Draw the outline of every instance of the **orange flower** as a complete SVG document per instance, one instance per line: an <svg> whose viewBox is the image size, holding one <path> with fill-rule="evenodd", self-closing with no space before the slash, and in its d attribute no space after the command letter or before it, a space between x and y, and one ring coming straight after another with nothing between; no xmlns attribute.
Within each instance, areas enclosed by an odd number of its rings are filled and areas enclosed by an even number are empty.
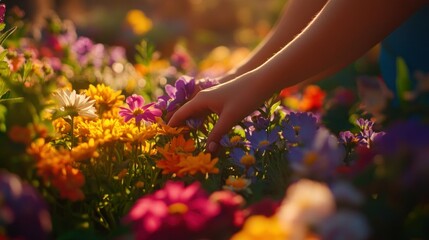
<svg viewBox="0 0 429 240"><path fill-rule="evenodd" d="M298 107L300 111L319 111L321 108L326 95L325 91L322 90L319 86L315 85L310 85L305 88L303 93L303 97Z"/></svg>
<svg viewBox="0 0 429 240"><path fill-rule="evenodd" d="M36 161L37 174L45 180L43 181L50 182L59 192L61 197L74 201L80 200L84 198L83 192L80 188L84 185L85 180L83 175L79 170L72 167L71 165L74 161L70 151L63 149L57 150L50 143L45 143L44 139L37 139L27 148L27 153L33 157Z"/></svg>
<svg viewBox="0 0 429 240"><path fill-rule="evenodd" d="M84 185L85 179L82 173L77 169L73 168L70 166L65 166L58 175L54 176L56 177L52 179L52 185L56 187L59 191L62 198L68 199L72 201L76 201L84 199L84 194L80 188Z"/></svg>
<svg viewBox="0 0 429 240"><path fill-rule="evenodd" d="M198 172L203 173L201 174L214 173L219 173L219 169L215 166L218 161L218 158L211 159L211 154L209 153L205 153L201 152L196 156L189 156L185 158L182 158L178 165L181 169L177 172L178 176L181 176L185 174L195 175Z"/></svg>
<svg viewBox="0 0 429 240"><path fill-rule="evenodd" d="M176 154L166 154L164 157L164 159L157 161L156 166L161 169L163 170L162 173L163 174L168 174L172 173L173 174L177 174L180 169L181 168L177 165L180 163L181 158L182 157Z"/></svg>
<svg viewBox="0 0 429 240"><path fill-rule="evenodd" d="M162 119L162 118L157 117L159 118L156 118L159 130L158 129L159 134L166 135L178 135L187 131L188 131L188 128L186 127L171 127L165 123Z"/></svg>
<svg viewBox="0 0 429 240"><path fill-rule="evenodd" d="M30 143L32 139L32 132L29 128L20 126L18 125L13 125L9 131L8 130L8 135L9 137L13 142L26 144L26 145L30 144Z"/></svg>
<svg viewBox="0 0 429 240"><path fill-rule="evenodd" d="M191 139L185 140L184 136L182 135L177 136L179 137L174 137L171 141L171 142L165 145L164 148L158 148L158 150L161 154L165 156L171 154L175 154L184 155L192 153L195 149L195 143L193 139Z"/></svg>

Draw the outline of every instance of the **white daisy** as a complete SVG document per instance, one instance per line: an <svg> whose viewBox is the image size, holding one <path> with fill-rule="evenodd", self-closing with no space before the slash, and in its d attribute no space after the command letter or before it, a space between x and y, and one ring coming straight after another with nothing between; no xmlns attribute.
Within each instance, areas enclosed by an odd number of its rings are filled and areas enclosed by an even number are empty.
<svg viewBox="0 0 429 240"><path fill-rule="evenodd" d="M75 90L71 91L67 89L58 89L54 94L54 98L58 101L61 106L59 110L63 111L67 111L71 116L75 116L79 115L84 117L93 118L99 117L95 114L96 110L94 106L95 100L90 100L89 97L82 94L77 94Z"/></svg>

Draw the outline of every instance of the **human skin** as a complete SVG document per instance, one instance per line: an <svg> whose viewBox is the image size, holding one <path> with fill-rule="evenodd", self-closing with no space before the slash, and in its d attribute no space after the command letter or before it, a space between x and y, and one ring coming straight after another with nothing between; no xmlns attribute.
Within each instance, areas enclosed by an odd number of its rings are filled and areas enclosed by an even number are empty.
<svg viewBox="0 0 429 240"><path fill-rule="evenodd" d="M186 119L194 117L201 117L211 113L215 113L220 117L207 138L207 151L216 152L220 138L229 132L236 124L255 110L274 94L285 88L290 87L312 78L316 79L320 76L351 63L377 44L422 6L429 3L429 0L328 0L314 19L294 38L270 58L257 67L221 84L198 92L194 97L175 112L169 121L169 125L174 126L183 125Z"/></svg>

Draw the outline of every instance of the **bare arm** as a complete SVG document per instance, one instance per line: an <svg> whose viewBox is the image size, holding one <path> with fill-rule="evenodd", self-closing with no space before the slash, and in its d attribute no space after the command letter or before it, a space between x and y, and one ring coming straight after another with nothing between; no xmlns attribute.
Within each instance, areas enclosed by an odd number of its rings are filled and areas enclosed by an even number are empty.
<svg viewBox="0 0 429 240"><path fill-rule="evenodd" d="M171 118L170 124L174 126L182 124L187 118L205 115L211 112L218 114L219 119L208 138L208 151L214 151L221 137L228 132L236 124L253 111L276 92L286 87L294 85L322 72L327 71L333 66L352 62L379 42L422 6L428 3L428 0L330 0L303 32L271 58L259 67L230 81L202 91L178 110Z"/></svg>
<svg viewBox="0 0 429 240"><path fill-rule="evenodd" d="M322 8L326 4L327 0L289 0L285 6L282 14L276 25L264 39L243 62L231 69L225 76L220 79L220 82L225 82L245 73L258 67L266 61L287 44L295 37L306 27Z"/></svg>

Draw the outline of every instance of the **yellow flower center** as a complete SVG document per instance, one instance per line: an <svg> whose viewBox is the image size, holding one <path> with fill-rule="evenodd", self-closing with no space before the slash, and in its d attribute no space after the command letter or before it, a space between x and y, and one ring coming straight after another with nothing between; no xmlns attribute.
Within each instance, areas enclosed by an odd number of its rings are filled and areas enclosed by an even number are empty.
<svg viewBox="0 0 429 240"><path fill-rule="evenodd" d="M255 164L256 160L254 156L246 153L240 160L240 164L241 163L247 168Z"/></svg>
<svg viewBox="0 0 429 240"><path fill-rule="evenodd" d="M133 111L133 116L137 116L143 113L144 111L142 109L138 108Z"/></svg>
<svg viewBox="0 0 429 240"><path fill-rule="evenodd" d="M230 138L230 141L232 144L236 144L241 141L241 136L234 136Z"/></svg>
<svg viewBox="0 0 429 240"><path fill-rule="evenodd" d="M174 203L170 205L169 204L168 211L171 214L183 214L187 212L188 210L188 206L183 203Z"/></svg>
<svg viewBox="0 0 429 240"><path fill-rule="evenodd" d="M317 153L313 152L309 152L305 154L304 159L304 163L307 165L313 165L314 163L317 159Z"/></svg>

